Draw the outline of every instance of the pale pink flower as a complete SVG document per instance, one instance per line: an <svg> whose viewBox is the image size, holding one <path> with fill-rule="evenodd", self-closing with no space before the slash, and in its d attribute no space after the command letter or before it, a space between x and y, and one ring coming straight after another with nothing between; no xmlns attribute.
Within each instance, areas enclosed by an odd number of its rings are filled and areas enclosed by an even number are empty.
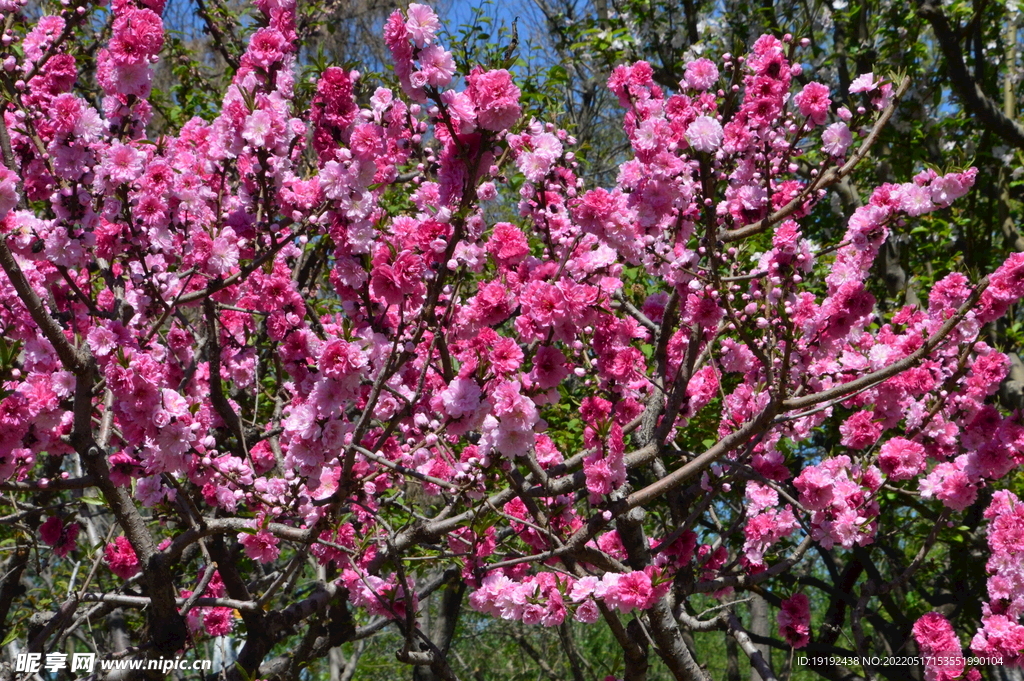
<svg viewBox="0 0 1024 681"><path fill-rule="evenodd" d="M853 81L849 87L849 92L852 94L863 92L869 92L873 90L878 86L878 82L875 81L873 73L868 72L859 76Z"/></svg>
<svg viewBox="0 0 1024 681"><path fill-rule="evenodd" d="M848 127L845 122L837 122L826 127L822 134L822 150L831 156L840 157L844 155L852 142L852 136Z"/></svg>
<svg viewBox="0 0 1024 681"><path fill-rule="evenodd" d="M113 184L132 182L142 174L144 157L141 153L131 146L115 141L105 153L102 167Z"/></svg>
<svg viewBox="0 0 1024 681"><path fill-rule="evenodd" d="M446 86L450 83L455 72L456 67L452 54L436 44L423 48L418 56L421 64L421 70L425 83L438 88Z"/></svg>
<svg viewBox="0 0 1024 681"><path fill-rule="evenodd" d="M418 48L430 45L440 27L440 22L435 12L428 6L411 2L408 8L405 26L411 38Z"/></svg>
<svg viewBox="0 0 1024 681"><path fill-rule="evenodd" d="M684 74L684 79L687 85L695 90L702 91L707 90L718 81L719 73L717 67L711 60L705 58L701 58L687 64Z"/></svg>
<svg viewBox="0 0 1024 681"><path fill-rule="evenodd" d="M710 153L716 151L721 145L723 138L723 129L720 123L710 116L699 116L686 128L685 137L692 148L700 152Z"/></svg>

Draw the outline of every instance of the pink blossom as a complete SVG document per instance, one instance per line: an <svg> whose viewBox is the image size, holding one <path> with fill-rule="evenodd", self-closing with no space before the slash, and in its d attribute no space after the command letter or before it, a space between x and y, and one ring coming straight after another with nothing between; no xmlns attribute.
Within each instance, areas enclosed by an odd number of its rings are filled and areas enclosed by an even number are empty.
<svg viewBox="0 0 1024 681"><path fill-rule="evenodd" d="M109 49L115 64L124 66L135 65L148 60L158 54L163 44L163 27L161 17L149 9L128 9L114 20Z"/></svg>
<svg viewBox="0 0 1024 681"><path fill-rule="evenodd" d="M791 508L788 504L783 510L769 509L753 517L748 521L744 530L745 540L743 548L744 554L752 565L764 565L764 555L768 548L783 538L790 535L799 525Z"/></svg>
<svg viewBox="0 0 1024 681"><path fill-rule="evenodd" d="M532 401L520 393L521 385L518 381L503 381L497 385L491 393L490 398L494 406L493 413L501 419L502 423L513 424L527 428L531 426L536 422L537 416L536 408Z"/></svg>
<svg viewBox="0 0 1024 681"><path fill-rule="evenodd" d="M522 261L529 252L529 246L526 237L520 229L510 223L502 222L495 225L491 237L486 246L487 250L503 265L515 265Z"/></svg>
<svg viewBox="0 0 1024 681"><path fill-rule="evenodd" d="M41 59L45 50L52 44L55 38L61 34L65 27L66 23L62 17L54 15L45 15L40 18L32 29L25 37L23 43L23 48L27 57L34 62Z"/></svg>
<svg viewBox="0 0 1024 681"><path fill-rule="evenodd" d="M118 486L126 486L130 485L133 477L138 477L142 470L139 464L131 455L123 451L113 453L109 458L109 465L111 473L111 481Z"/></svg>
<svg viewBox="0 0 1024 681"><path fill-rule="evenodd" d="M107 544L104 550L105 561L112 572L122 579L128 579L136 574L142 569L134 550L126 537L118 536L113 543Z"/></svg>
<svg viewBox="0 0 1024 681"><path fill-rule="evenodd" d="M324 345L318 362L318 366L325 376L337 379L343 379L360 373L363 368L367 366L367 360L356 344L341 340L334 340Z"/></svg>
<svg viewBox="0 0 1024 681"><path fill-rule="evenodd" d="M850 417L840 426L841 442L844 446L854 449L863 449L874 444L882 433L882 425L871 411L859 411Z"/></svg>
<svg viewBox="0 0 1024 681"><path fill-rule="evenodd" d="M203 614L203 625L208 635L212 637L225 636L231 633L234 627L234 616L232 608L220 607L206 608Z"/></svg>
<svg viewBox="0 0 1024 681"><path fill-rule="evenodd" d="M812 510L823 510L833 499L833 481L826 468L817 466L807 466L793 482L800 494L801 504Z"/></svg>
<svg viewBox="0 0 1024 681"><path fill-rule="evenodd" d="M909 183L901 185L900 198L900 209L911 216L918 216L928 212L934 209L934 205L931 200L931 192L928 188Z"/></svg>
<svg viewBox="0 0 1024 681"><path fill-rule="evenodd" d="M206 263L206 271L215 276L227 275L238 263L239 257L239 248L233 231L229 227L219 236L213 240L209 257Z"/></svg>
<svg viewBox="0 0 1024 681"><path fill-rule="evenodd" d="M845 122L836 122L826 127L822 134L822 150L829 155L836 157L842 157L846 152L852 142L852 136L848 127Z"/></svg>
<svg viewBox="0 0 1024 681"><path fill-rule="evenodd" d="M699 326L714 329L725 313L716 300L709 292L705 291L700 294L691 293L687 296L686 309L692 323Z"/></svg>
<svg viewBox="0 0 1024 681"><path fill-rule="evenodd" d="M978 489L969 478L964 469L966 465L966 457L960 457L954 462L939 463L919 484L922 497L927 499L934 497L940 500L948 507L954 510L961 511L972 505L977 497Z"/></svg>
<svg viewBox="0 0 1024 681"><path fill-rule="evenodd" d="M133 96L145 99L149 97L151 90L153 71L146 63L120 65L114 68L111 74L112 84L111 91L127 96Z"/></svg>
<svg viewBox="0 0 1024 681"><path fill-rule="evenodd" d="M254 534L244 533L238 533L238 540L243 546L247 555L254 560L264 563L272 562L276 559L280 551L278 547L279 539L267 530L260 530Z"/></svg>
<svg viewBox="0 0 1024 681"><path fill-rule="evenodd" d="M59 516L52 516L40 526L40 536L43 542L53 547L55 554L60 557L64 557L69 553L77 548L77 538L82 526L78 523L65 524Z"/></svg>
<svg viewBox="0 0 1024 681"><path fill-rule="evenodd" d="M918 619L913 626L913 633L923 656L939 658L935 662L927 661L925 667L926 678L930 681L953 681L965 670L960 643L950 623L938 612L930 612Z"/></svg>
<svg viewBox="0 0 1024 681"><path fill-rule="evenodd" d="M1024 652L1024 626L1005 615L999 614L992 614L982 618L982 626L975 635L971 643L971 648L975 655L991 657L1001 657L1004 665L1019 664Z"/></svg>
<svg viewBox="0 0 1024 681"><path fill-rule="evenodd" d="M1019 620L1024 611L1024 573L1021 569L1020 557L1024 552L1024 506L1015 494L1007 490L998 490L992 496L992 500L983 515L989 522L987 543L990 553L986 566L989 575L987 586L990 602L982 607L986 615L972 643L972 648L978 655L1003 655L1005 664L1017 664L1024 658L1024 627L1020 627Z"/></svg>
<svg viewBox="0 0 1024 681"><path fill-rule="evenodd" d="M389 49L394 65L396 77L398 77L404 91L418 101L427 101L421 89L413 88L410 79L413 68L413 47L410 42L411 38L406 24L406 20L400 10L395 10L385 23L384 32L385 43Z"/></svg>
<svg viewBox="0 0 1024 681"><path fill-rule="evenodd" d="M694 150L707 153L716 151L721 145L723 138L723 130L721 124L711 116L698 116L688 127L685 134L686 140Z"/></svg>
<svg viewBox="0 0 1024 681"><path fill-rule="evenodd" d="M272 136L274 127L272 113L266 109L261 109L254 112L246 118L245 125L241 136L254 147L259 147L272 146L273 142Z"/></svg>
<svg viewBox="0 0 1024 681"><path fill-rule="evenodd" d="M553 164L562 154L563 146L555 135L548 133L544 133L527 138L533 151L525 151L517 156L517 165L530 182L540 182L550 171Z"/></svg>
<svg viewBox="0 0 1024 681"><path fill-rule="evenodd" d="M490 352L490 356L491 366L495 374L504 375L509 375L513 373L521 366L524 356L523 351L513 339L504 337L499 337L495 342Z"/></svg>
<svg viewBox="0 0 1024 681"><path fill-rule="evenodd" d="M408 18L405 24L410 36L417 47L424 47L431 44L440 26L440 22L436 14L429 6L415 3L411 3L408 7L407 14Z"/></svg>
<svg viewBox="0 0 1024 681"><path fill-rule="evenodd" d="M265 70L269 69L272 65L282 60L286 52L290 50L290 46L286 37L278 30L272 27L263 27L255 31L250 39L249 44L242 63Z"/></svg>
<svg viewBox="0 0 1024 681"><path fill-rule="evenodd" d="M771 487L752 481L748 481L745 488L745 495L748 500L748 511L751 515L759 513L764 510L776 506L779 500L779 496L777 491Z"/></svg>
<svg viewBox="0 0 1024 681"><path fill-rule="evenodd" d="M468 86L467 91L472 98L477 111L478 124L484 129L499 132L512 126L520 116L521 110L519 103L520 91L512 82L510 74L504 69L485 71L477 66L467 77Z"/></svg>
<svg viewBox="0 0 1024 681"><path fill-rule="evenodd" d="M978 172L976 168L970 168L962 173L952 173L933 179L930 184L931 198L935 205L941 208L948 207L955 200L965 195L973 185Z"/></svg>
<svg viewBox="0 0 1024 681"><path fill-rule="evenodd" d="M601 615L600 611L597 605L591 598L579 604L574 614L574 619L582 623L588 624L592 624L596 622L600 619Z"/></svg>
<svg viewBox="0 0 1024 681"><path fill-rule="evenodd" d="M710 60L705 58L701 58L687 64L684 74L684 79L687 85L697 91L703 91L709 89L718 81L719 73L715 64Z"/></svg>
<svg viewBox="0 0 1024 681"><path fill-rule="evenodd" d="M50 516L47 520L40 525L39 530L40 537L45 544L52 546L57 545L60 541L63 530L64 524L60 517L56 516Z"/></svg>
<svg viewBox="0 0 1024 681"><path fill-rule="evenodd" d="M614 585L607 588L604 593L603 599L610 607L615 608L624 613L634 609L644 610L650 607L655 599L655 593L649 575L642 571L634 571L619 576Z"/></svg>
<svg viewBox="0 0 1024 681"><path fill-rule="evenodd" d="M533 360L533 369L530 375L537 386L543 389L555 388L569 374L569 370L565 365L566 359L564 354L554 346L545 345L538 348Z"/></svg>
<svg viewBox="0 0 1024 681"><path fill-rule="evenodd" d="M854 94L864 92L870 92L876 88L879 83L875 81L873 73L869 73L862 74L854 79L849 87L849 93Z"/></svg>
<svg viewBox="0 0 1024 681"><path fill-rule="evenodd" d="M477 195L480 200L486 202L493 201L497 196L497 191L493 182L484 182L477 189Z"/></svg>
<svg viewBox="0 0 1024 681"><path fill-rule="evenodd" d="M451 81L456 68L452 54L437 45L430 45L421 50L418 56L421 66L420 71L413 73L411 77L414 86L421 87L428 85L441 88L448 85Z"/></svg>
<svg viewBox="0 0 1024 681"><path fill-rule="evenodd" d="M902 438L897 437L889 440L881 446L879 458L879 467L894 481L910 479L922 472L926 464L924 447L918 443Z"/></svg>
<svg viewBox="0 0 1024 681"><path fill-rule="evenodd" d="M810 600L805 594L799 593L783 601L777 619L779 634L794 648L804 648L810 641Z"/></svg>
<svg viewBox="0 0 1024 681"><path fill-rule="evenodd" d="M803 89L794 99L801 113L814 125L820 125L824 123L828 114L831 103L828 87L820 83L810 82Z"/></svg>
<svg viewBox="0 0 1024 681"><path fill-rule="evenodd" d="M497 600L516 587L515 583L506 576L500 572L491 572L483 579L480 587L469 596L470 605L476 610L500 618L501 613L497 606Z"/></svg>
<svg viewBox="0 0 1024 681"><path fill-rule="evenodd" d="M440 394L445 411L453 418L460 418L476 411L480 406L482 393L478 385L472 379L457 377Z"/></svg>
<svg viewBox="0 0 1024 681"><path fill-rule="evenodd" d="M14 172L4 166L0 165L0 221L8 213L15 208L20 198L17 191L18 177Z"/></svg>
<svg viewBox="0 0 1024 681"><path fill-rule="evenodd" d="M317 90L310 107L310 121L313 127L312 144L322 162L335 155L339 140L355 119L357 108L353 100L353 79L349 73L338 67L328 67L321 75L317 85Z"/></svg>
<svg viewBox="0 0 1024 681"><path fill-rule="evenodd" d="M606 495L611 493L616 487L616 477L611 467L610 462L603 458L597 457L589 457L584 462L584 471L586 478L587 490L593 495Z"/></svg>
<svg viewBox="0 0 1024 681"><path fill-rule="evenodd" d="M102 169L114 184L119 184L134 181L142 174L144 157L135 149L131 146L116 142L111 145L104 158Z"/></svg>

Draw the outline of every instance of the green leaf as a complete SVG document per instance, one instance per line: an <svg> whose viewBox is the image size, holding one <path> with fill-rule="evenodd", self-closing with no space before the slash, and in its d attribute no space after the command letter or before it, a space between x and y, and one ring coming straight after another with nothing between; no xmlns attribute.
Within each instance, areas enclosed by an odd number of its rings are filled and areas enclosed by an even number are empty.
<svg viewBox="0 0 1024 681"><path fill-rule="evenodd" d="M0 645L0 647L5 647L17 638L17 630L12 626L10 630Z"/></svg>
<svg viewBox="0 0 1024 681"><path fill-rule="evenodd" d="M243 680L246 681L253 681L254 676L249 675L244 668L239 662L235 662L235 666Z"/></svg>
<svg viewBox="0 0 1024 681"><path fill-rule="evenodd" d="M90 505L101 506L106 505L106 503L103 499L96 497L83 497L79 500L82 502Z"/></svg>

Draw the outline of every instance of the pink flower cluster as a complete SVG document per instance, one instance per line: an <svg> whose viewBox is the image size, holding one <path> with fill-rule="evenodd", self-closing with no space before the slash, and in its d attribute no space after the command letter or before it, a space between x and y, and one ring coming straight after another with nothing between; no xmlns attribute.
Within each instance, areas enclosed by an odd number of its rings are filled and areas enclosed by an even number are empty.
<svg viewBox="0 0 1024 681"><path fill-rule="evenodd" d="M876 518L879 512L879 503L872 497L881 487L883 480L881 472L874 466L862 467L852 463L850 457L844 455L832 458L815 465L807 466L793 482L800 495L800 503L812 513L810 520L812 537L828 550L836 544L848 549L856 545L863 546L872 543L877 526Z"/></svg>
<svg viewBox="0 0 1024 681"><path fill-rule="evenodd" d="M950 681L960 678L966 672L964 678L968 681L980 681L981 675L977 669L965 670L966 661L963 657L961 645L952 627L946 618L937 612L930 612L918 619L913 626L913 634L918 644L921 656L932 659L925 662L925 678L929 681Z"/></svg>
<svg viewBox="0 0 1024 681"><path fill-rule="evenodd" d="M670 580L665 579L658 568L651 567L644 570L625 573L606 572L602 577L584 577L579 579L547 572L543 572L516 580L501 572L492 572L483 579L480 587L470 595L470 603L476 611L509 620L522 621L527 624L540 624L544 626L559 626L569 613L579 622L594 623L601 616L594 599L602 601L608 607L626 613L635 609L647 610L669 589Z"/></svg>
<svg viewBox="0 0 1024 681"><path fill-rule="evenodd" d="M345 569L339 581L348 591L348 598L354 606L365 608L370 614L391 619L404 620L409 609L416 613L418 606L418 597L413 580L407 580L404 588L393 574L388 580L369 574L358 568Z"/></svg>
<svg viewBox="0 0 1024 681"><path fill-rule="evenodd" d="M920 444L904 438L897 437L889 440L880 448L879 457L879 468L893 481L905 480L914 478L924 470L926 465L926 453L924 447Z"/></svg>
<svg viewBox="0 0 1024 681"><path fill-rule="evenodd" d="M39 526L40 537L44 543L52 547L58 557L64 557L77 548L77 537L81 529L81 525L77 523L65 524L59 516L52 516Z"/></svg>
<svg viewBox="0 0 1024 681"><path fill-rule="evenodd" d="M238 540L245 549L246 554L251 558L262 563L266 563L274 561L277 557L280 551L278 547L279 539L267 530L263 529L252 534L246 533L239 533Z"/></svg>
<svg viewBox="0 0 1024 681"><path fill-rule="evenodd" d="M416 102L426 102L428 92L446 105L454 127L449 133L470 134L478 127L486 131L501 132L511 127L521 115L520 90L513 84L510 73L503 69L486 70L476 67L466 77L467 88L463 93L452 90L440 91L452 82L456 70L453 55L434 41L439 22L433 9L415 3L410 6L406 20L398 10L390 16L385 27L385 41L389 49L404 92Z"/></svg>
<svg viewBox="0 0 1024 681"><path fill-rule="evenodd" d="M104 550L104 558L111 571L122 579L129 579L140 571L141 566L134 550L126 537L118 536L113 543L107 544Z"/></svg>
<svg viewBox="0 0 1024 681"><path fill-rule="evenodd" d="M810 600L805 594L799 593L783 601L777 616L777 622L780 634L793 648L801 648L806 647L810 640Z"/></svg>
<svg viewBox="0 0 1024 681"><path fill-rule="evenodd" d="M232 608L215 606L196 606L189 610L186 620L190 632L194 635L199 635L205 632L210 637L226 636L233 631L235 615ZM219 572L215 570L208 584L200 596L208 598L223 598L226 594L226 588ZM192 590L183 589L179 592L181 598L188 599L195 594ZM198 579L202 579L208 567L201 569Z"/></svg>
<svg viewBox="0 0 1024 681"><path fill-rule="evenodd" d="M139 7L131 2L117 2L114 7L114 19L110 42L97 54L97 79L105 92L104 109L110 114L120 116L135 106L132 100L149 98L152 76L151 67L162 47L164 38L162 21L158 13L147 7ZM146 111L145 104L139 113Z"/></svg>
<svg viewBox="0 0 1024 681"><path fill-rule="evenodd" d="M624 439L621 424L611 420L611 402L598 398L587 398L581 406L581 413L585 419L584 442L590 452L584 459L583 468L587 483L587 488L593 498L609 494L623 484L626 479L626 473L623 456L625 451ZM606 439L602 439L601 432L607 432Z"/></svg>
<svg viewBox="0 0 1024 681"><path fill-rule="evenodd" d="M782 509L776 508L779 501L779 494L771 487L750 480L746 485L747 511L751 516L744 529L745 541L743 547L743 553L750 565L763 566L765 554L770 547L799 528L799 523L793 511L792 506L788 504Z"/></svg>
<svg viewBox="0 0 1024 681"><path fill-rule="evenodd" d="M1021 558L1024 553L1024 506L1015 494L1005 489L993 493L992 501L984 514L989 523L988 532L988 545L991 553L987 563L989 601L983 604L983 615L981 625L971 643L971 649L977 655L1001 657L1005 665L1019 665L1024 659L1024 626L1020 623L1024 612L1024 570Z"/></svg>

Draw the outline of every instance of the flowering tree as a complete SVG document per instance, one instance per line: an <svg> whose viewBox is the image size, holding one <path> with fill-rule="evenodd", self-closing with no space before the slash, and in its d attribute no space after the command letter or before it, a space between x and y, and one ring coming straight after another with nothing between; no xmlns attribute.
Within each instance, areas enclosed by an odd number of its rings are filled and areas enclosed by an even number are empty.
<svg viewBox="0 0 1024 681"><path fill-rule="evenodd" d="M16 649L43 654L89 644L105 656L169 656L226 633L245 641L229 679L289 677L338 646L392 627L401 636L397 659L441 680L459 678L451 656L458 619L472 613L559 629L571 651L569 622L604 623L620 646L625 678L644 679L656 657L674 679L708 679L694 633L727 631L766 681L775 675L757 643L818 655L809 667L828 679L903 673L869 663L839 664L833 656L921 652L929 679L979 678L979 666L1024 655L1024 579L1018 563L1024 507L1001 483L1022 460L1024 423L990 403L1008 369L1007 358L979 338L1024 293L1024 254L977 283L954 271L937 283L924 304L883 317L864 281L892 226L947 207L970 189L977 171L921 172L912 181L876 187L835 244L814 244L803 233L819 201L863 160L909 85L905 78L861 75L848 88L857 108L833 106L829 87L805 76L792 57L807 44L764 35L746 56L692 61L675 95L662 91L645 62L616 68L608 83L623 107L632 153L611 189L590 187L577 173L572 137L553 123L525 119L508 63L479 65L459 77L432 10L416 3L390 17L384 31L399 86L360 91L360 74L332 66L319 74L306 102L296 78L295 7L286 0L258 0L259 18L215 120L192 119L174 135L147 138L152 67L162 47L161 0L115 0L109 12L72 1L27 26L15 0L4 0L0 286L0 465L10 552L0 582L0 619ZM935 553L948 552L984 512L989 593L970 596L980 615L963 641L921 582ZM777 632L752 638L740 616L750 593L778 608ZM98 642L81 631L112 612L140 611L147 624ZM110 29L94 57L75 48L80 35ZM420 619L435 591L432 627ZM570 654L574 677L585 678L581 662ZM39 607L41 586L53 608Z"/></svg>

